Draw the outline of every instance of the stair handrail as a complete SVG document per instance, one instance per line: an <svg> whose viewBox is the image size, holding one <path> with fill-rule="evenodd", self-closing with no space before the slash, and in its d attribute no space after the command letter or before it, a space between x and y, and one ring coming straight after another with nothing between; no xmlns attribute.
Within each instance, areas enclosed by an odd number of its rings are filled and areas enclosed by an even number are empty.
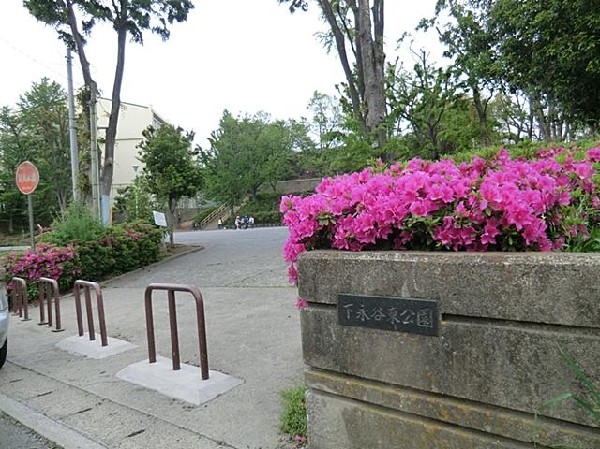
<svg viewBox="0 0 600 449"><path fill-rule="evenodd" d="M229 204L228 203L224 203L218 208L212 212L203 219L200 224L200 228L213 221L216 217L221 215L229 206Z"/></svg>

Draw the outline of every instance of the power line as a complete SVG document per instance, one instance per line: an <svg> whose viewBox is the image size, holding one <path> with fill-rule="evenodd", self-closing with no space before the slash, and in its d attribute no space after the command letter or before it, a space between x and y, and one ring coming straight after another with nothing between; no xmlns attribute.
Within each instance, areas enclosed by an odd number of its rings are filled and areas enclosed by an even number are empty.
<svg viewBox="0 0 600 449"><path fill-rule="evenodd" d="M61 84L65 84L68 81L63 69L61 72L57 67L50 66L37 58L26 51L18 47L10 41L0 35L0 42L7 46L15 52L20 54L24 57L35 63L37 65L43 67L48 70L52 72L54 76L58 76L60 78ZM78 83L77 89L83 87L83 83ZM62 59L66 59L66 55L61 55L60 58Z"/></svg>

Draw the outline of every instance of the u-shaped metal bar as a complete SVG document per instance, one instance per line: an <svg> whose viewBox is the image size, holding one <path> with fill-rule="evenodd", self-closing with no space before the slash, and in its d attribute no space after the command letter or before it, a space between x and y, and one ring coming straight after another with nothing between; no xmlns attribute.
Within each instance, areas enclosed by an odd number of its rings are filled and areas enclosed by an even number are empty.
<svg viewBox="0 0 600 449"><path fill-rule="evenodd" d="M206 339L204 311L202 294L196 286L178 284L162 283L153 283L148 285L145 291L145 308L149 358L150 363L156 363L156 346L153 315L152 304L152 293L156 290L160 290L167 291L171 334L172 358L173 370L180 370L180 360L175 301L175 292L186 292L191 294L195 298L197 321L200 361L200 365L203 381L209 378L208 360Z"/></svg>
<svg viewBox="0 0 600 449"><path fill-rule="evenodd" d="M98 283L81 280L77 280L74 285L75 302L79 337L84 335L83 326L81 299L81 290L84 290L86 314L87 318L89 338L91 341L95 340L95 335L94 322L91 298L91 290L95 290L101 341L101 345L106 346L108 345L103 298L101 289Z"/></svg>
<svg viewBox="0 0 600 449"><path fill-rule="evenodd" d="M28 294L26 282L24 279L17 277L13 277L11 280L12 285L11 292L12 303L14 314L22 318L22 321L28 321L30 320L28 312Z"/></svg>
<svg viewBox="0 0 600 449"><path fill-rule="evenodd" d="M56 280L44 277L40 277L38 280L38 293L40 313L40 325L46 324L51 328L53 323L52 310L52 303L54 299L56 321L56 326L53 332L65 331L61 326L60 303L60 298L58 284ZM48 319L46 323L44 313L44 299L47 303Z"/></svg>

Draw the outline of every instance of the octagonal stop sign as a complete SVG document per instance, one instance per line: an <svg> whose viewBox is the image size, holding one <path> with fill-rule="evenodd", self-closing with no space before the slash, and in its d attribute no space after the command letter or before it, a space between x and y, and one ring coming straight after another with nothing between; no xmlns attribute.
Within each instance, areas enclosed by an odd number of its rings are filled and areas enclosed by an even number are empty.
<svg viewBox="0 0 600 449"><path fill-rule="evenodd" d="M16 171L16 182L17 186L21 192L26 195L29 195L34 192L37 187L39 180L39 173L35 165L28 161L23 161L19 166Z"/></svg>

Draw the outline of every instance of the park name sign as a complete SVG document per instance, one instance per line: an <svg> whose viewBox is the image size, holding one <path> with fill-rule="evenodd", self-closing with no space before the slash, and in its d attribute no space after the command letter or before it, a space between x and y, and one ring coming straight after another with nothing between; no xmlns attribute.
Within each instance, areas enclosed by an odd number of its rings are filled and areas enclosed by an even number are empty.
<svg viewBox="0 0 600 449"><path fill-rule="evenodd" d="M16 182L17 186L21 193L25 195L29 195L33 193L36 189L38 185L39 179L39 173L35 165L28 161L23 161L19 166L16 171Z"/></svg>

